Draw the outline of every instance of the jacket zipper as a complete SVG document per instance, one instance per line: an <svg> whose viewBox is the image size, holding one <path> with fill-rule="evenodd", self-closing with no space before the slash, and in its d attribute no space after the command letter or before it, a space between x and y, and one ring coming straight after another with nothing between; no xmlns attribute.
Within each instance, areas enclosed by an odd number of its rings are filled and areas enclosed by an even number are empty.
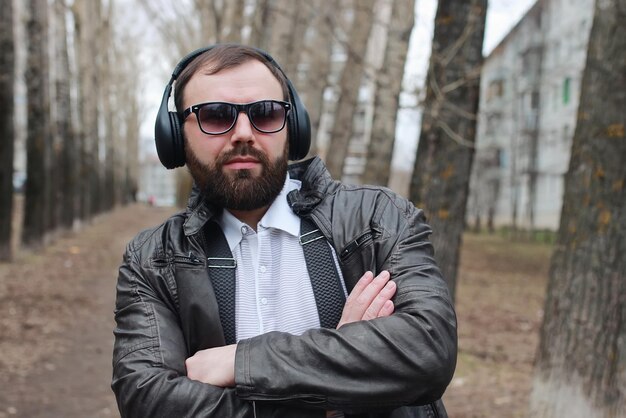
<svg viewBox="0 0 626 418"><path fill-rule="evenodd" d="M199 259L194 255L193 255L190 251L188 256L176 256L174 257L174 261L179 263L193 265L198 265L202 264L201 260Z"/></svg>
<svg viewBox="0 0 626 418"><path fill-rule="evenodd" d="M188 256L177 256L173 257L173 261L177 263L196 266L202 264L202 261L190 252ZM165 258L157 258L151 260L152 266L159 268L168 266L168 260Z"/></svg>
<svg viewBox="0 0 626 418"><path fill-rule="evenodd" d="M341 253L341 258L344 259L349 255L360 247L367 242L372 240L372 232L367 232L356 239L348 244Z"/></svg>

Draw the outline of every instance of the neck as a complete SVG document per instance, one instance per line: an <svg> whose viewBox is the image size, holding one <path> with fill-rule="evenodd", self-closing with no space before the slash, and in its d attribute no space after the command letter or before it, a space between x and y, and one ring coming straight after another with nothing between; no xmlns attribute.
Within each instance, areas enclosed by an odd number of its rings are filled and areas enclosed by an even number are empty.
<svg viewBox="0 0 626 418"><path fill-rule="evenodd" d="M257 226L261 219L268 210L269 206L265 206L257 209L249 210L236 210L226 209L240 221L246 224L256 231Z"/></svg>

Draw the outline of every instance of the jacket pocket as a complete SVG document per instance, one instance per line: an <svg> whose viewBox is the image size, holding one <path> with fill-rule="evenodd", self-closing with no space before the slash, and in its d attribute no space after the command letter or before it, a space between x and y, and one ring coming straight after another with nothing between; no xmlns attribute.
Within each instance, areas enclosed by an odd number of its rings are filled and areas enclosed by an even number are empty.
<svg viewBox="0 0 626 418"><path fill-rule="evenodd" d="M367 245L371 245L373 239L373 235L371 231L367 231L354 240L347 244L341 252L340 255L341 260L345 262L349 257L362 247Z"/></svg>

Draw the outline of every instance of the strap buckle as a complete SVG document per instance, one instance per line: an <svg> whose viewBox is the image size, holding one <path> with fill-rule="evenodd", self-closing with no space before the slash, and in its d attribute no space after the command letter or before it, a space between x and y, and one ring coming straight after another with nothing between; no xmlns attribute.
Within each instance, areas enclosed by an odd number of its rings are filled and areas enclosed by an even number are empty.
<svg viewBox="0 0 626 418"><path fill-rule="evenodd" d="M233 258L207 258L208 268L223 268L232 269L236 268L237 264L236 260Z"/></svg>
<svg viewBox="0 0 626 418"><path fill-rule="evenodd" d="M310 243L320 239L324 239L324 236L319 229L317 229L301 235L300 234L299 241L302 246L303 246ZM314 234L316 235L311 235Z"/></svg>

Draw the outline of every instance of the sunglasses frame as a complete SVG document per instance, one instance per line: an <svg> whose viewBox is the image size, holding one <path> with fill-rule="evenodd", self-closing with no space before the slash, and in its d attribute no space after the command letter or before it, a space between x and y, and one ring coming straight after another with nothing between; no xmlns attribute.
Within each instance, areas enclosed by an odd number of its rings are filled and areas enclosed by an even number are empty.
<svg viewBox="0 0 626 418"><path fill-rule="evenodd" d="M252 126L258 131L262 133L269 134L278 132L285 128L288 115L291 108L291 103L285 101L275 100L261 100L244 104L239 104L227 102L207 102L194 105L184 110L183 115L183 121L187 119L192 112L196 115L196 120L201 131L208 135L222 135L229 132L236 124L240 113L244 112L248 118ZM222 132L208 132L203 129L200 122L199 113L202 107L211 104L223 104L233 106L236 110L235 117L230 127ZM283 122L279 129L268 131L259 129L254 122L252 117L250 115L250 108L255 105L267 102L278 103L284 108L285 114Z"/></svg>

